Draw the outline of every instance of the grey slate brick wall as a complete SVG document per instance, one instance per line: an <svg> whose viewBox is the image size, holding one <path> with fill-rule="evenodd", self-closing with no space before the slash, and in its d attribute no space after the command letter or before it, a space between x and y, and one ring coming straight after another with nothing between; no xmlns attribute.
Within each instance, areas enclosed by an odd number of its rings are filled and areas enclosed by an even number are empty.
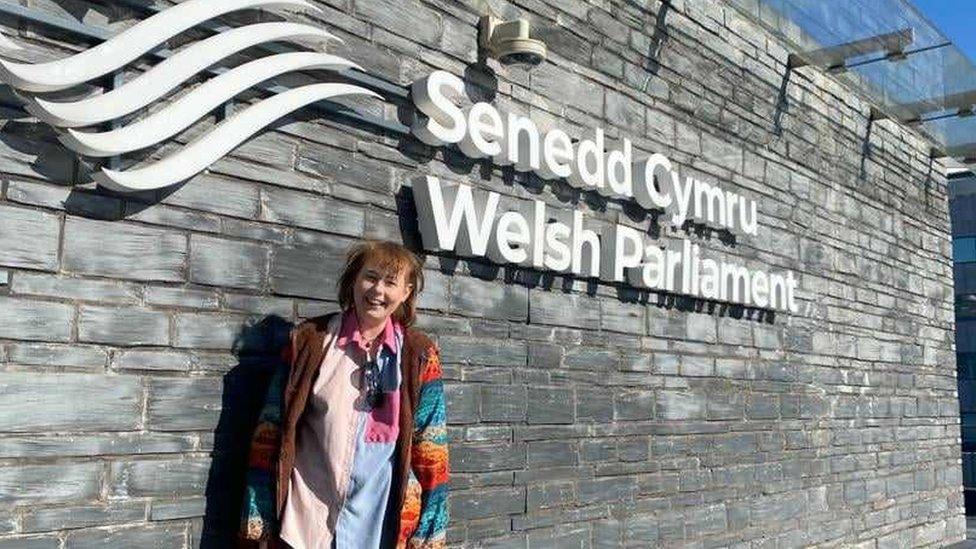
<svg viewBox="0 0 976 549"><path fill-rule="evenodd" d="M475 94L575 135L601 125L611 141L632 137L637 154L666 152L684 173L720 183L760 202L759 237L739 236L733 249L712 236L690 235L711 253L800 273L800 313L771 315L451 257L428 255L420 326L436 337L443 351L451 440L451 545L474 547L790 547L820 545L883 548L946 544L964 537L945 171L917 133L889 121L868 122L868 102L840 83L810 68L794 71L783 88L787 49L727 3L710 0L628 1L500 0L488 3L497 14L528 17L550 48L550 60L535 69L475 65L476 22L486 6L481 0L320 0L320 23L345 41L328 48L403 86L437 68L467 76ZM65 151L49 130L29 119L4 120L0 130L0 547L223 547L236 527L246 444L282 337L300 319L336 310L334 288L344 248L363 236L419 243L409 190L411 178L428 173L503 193L505 201L545 200L553 211L578 208L596 222L653 226L632 209L578 195L562 183L540 183L340 119L301 116L281 122L176 190L126 197L94 189L89 168ZM102 2L30 0L29 6L117 31L134 23L134 13ZM24 59L56 58L82 48L36 28L0 20L1 31L29 45ZM362 108L394 118L395 105L368 102ZM686 235L660 226L663 241Z"/></svg>

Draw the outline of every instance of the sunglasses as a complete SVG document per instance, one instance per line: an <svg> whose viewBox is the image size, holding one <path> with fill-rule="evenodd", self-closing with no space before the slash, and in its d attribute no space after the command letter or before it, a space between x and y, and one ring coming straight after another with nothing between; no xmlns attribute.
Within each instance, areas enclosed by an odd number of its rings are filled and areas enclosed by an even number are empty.
<svg viewBox="0 0 976 549"><path fill-rule="evenodd" d="M368 359L363 369L363 383L366 389L365 399L367 404L372 408L376 408L382 404L384 396L381 385L381 373L379 364L376 358L374 357Z"/></svg>

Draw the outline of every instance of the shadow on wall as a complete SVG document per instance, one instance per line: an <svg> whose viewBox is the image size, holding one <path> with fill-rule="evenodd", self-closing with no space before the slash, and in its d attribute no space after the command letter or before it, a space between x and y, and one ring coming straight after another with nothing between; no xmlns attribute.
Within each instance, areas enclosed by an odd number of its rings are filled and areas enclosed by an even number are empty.
<svg viewBox="0 0 976 549"><path fill-rule="evenodd" d="M240 522L240 514L250 441L273 372L280 364L281 351L287 341L292 322L272 314L256 322L244 325L237 336L233 350L238 362L223 378L221 412L214 436L212 459L205 492L206 504L200 547L204 549L234 547Z"/></svg>
<svg viewBox="0 0 976 549"><path fill-rule="evenodd" d="M20 103L7 86L0 83L0 144L24 156L29 171L41 176L47 183L64 187L66 194L63 200L63 208L69 214L96 220L117 221L129 218L158 204L181 189L191 179L161 189L135 192L118 192L94 185L91 174L111 165L109 160L76 155L58 141L58 133L53 128L26 115L22 111L8 108L3 105ZM307 110L286 116L268 125L266 131L279 130L297 122L310 122L320 118L321 114ZM159 155L160 146L126 154L115 168L128 168ZM217 120L214 116L207 116L189 128L188 133L200 131ZM354 112L348 107L336 103L339 122L343 121L342 116ZM217 175L224 173L219 166L207 168ZM328 76L321 81L343 81ZM166 143L166 147L175 148L175 143ZM384 135L380 130L376 135Z"/></svg>

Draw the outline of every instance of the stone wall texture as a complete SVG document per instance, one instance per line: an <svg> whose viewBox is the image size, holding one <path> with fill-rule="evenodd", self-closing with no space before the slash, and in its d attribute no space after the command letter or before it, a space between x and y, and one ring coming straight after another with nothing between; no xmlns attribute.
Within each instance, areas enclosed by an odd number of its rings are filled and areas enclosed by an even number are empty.
<svg viewBox="0 0 976 549"><path fill-rule="evenodd" d="M420 248L409 182L427 173L502 193L510 201L544 200L554 209L579 209L596 222L622 222L659 234L662 241L690 237L711 253L801 274L800 314L762 312L452 257L427 255L421 327L436 336L445 358L453 471L449 543L469 547L792 547L816 545L873 548L941 545L964 538L952 286L945 171L918 134L889 120L869 122L869 102L813 67L786 71L787 49L733 5L711 0L460 0L319 0L318 22L345 41L328 49L357 61L372 75L403 85L440 68L465 77L474 95L578 136L602 126L611 140L630 137L639 153L664 152L686 173L759 199L760 233L728 244L707 231L671 229L634 207L460 157L458 151L426 147L413 138L309 111L275 125L187 183L164 192L125 196L94 188L89 167L60 146L53 131L12 109L0 112L0 547L226 547L237 522L244 454L277 346L291 324L337 308L334 287L344 248L361 238L387 238ZM549 61L532 70L476 62L477 18L489 8L502 15L527 17L550 48ZM72 0L20 0L20 4L97 27L120 31L143 16L118 4ZM77 37L10 19L0 20L0 30L26 46L22 59L59 58L84 47ZM403 102L366 100L357 108L396 121ZM183 142L215 122L210 117L180 137Z"/></svg>

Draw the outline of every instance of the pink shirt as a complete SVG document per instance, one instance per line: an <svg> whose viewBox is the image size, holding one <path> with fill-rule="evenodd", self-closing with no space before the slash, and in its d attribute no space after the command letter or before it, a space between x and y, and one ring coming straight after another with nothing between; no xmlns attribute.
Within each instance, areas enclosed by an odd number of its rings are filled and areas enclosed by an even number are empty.
<svg viewBox="0 0 976 549"><path fill-rule="evenodd" d="M336 535L343 507L349 504L350 478L354 477L357 447L362 454L365 443L379 443L388 448L391 457L398 433L399 397L398 387L386 392L381 406L368 410L363 397L365 389L360 388L362 377L361 367L365 363L366 345L358 328L358 320L353 310L332 318L325 344L326 352L297 430L296 455L281 524L281 538L297 549L308 548L329 548ZM381 337L382 344L394 358L399 351L397 342L403 332L397 323L388 320ZM399 384L399 368L395 368L394 384ZM386 501L388 493L379 494ZM377 493L366 496L375 498Z"/></svg>

